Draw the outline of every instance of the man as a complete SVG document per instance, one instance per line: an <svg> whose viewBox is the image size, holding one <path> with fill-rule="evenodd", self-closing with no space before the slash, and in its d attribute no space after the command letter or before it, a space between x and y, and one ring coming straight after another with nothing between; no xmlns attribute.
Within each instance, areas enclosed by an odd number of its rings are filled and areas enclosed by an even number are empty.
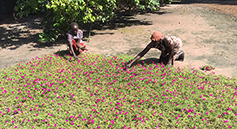
<svg viewBox="0 0 237 129"><path fill-rule="evenodd" d="M68 44L70 53L73 54L74 58L77 59L81 52L83 52L85 49L84 45L82 41L83 36L83 32L79 29L78 28L78 24L74 22L72 22L70 26L71 28L72 29L68 31ZM76 56L75 51L79 51L79 54L77 55Z"/></svg>
<svg viewBox="0 0 237 129"><path fill-rule="evenodd" d="M182 47L182 43L181 39L178 38L173 36L169 37L170 36L162 36L162 33L158 31L155 31L151 36L151 41L142 52L139 53L126 67L126 68L130 68L132 64L138 60L142 57L152 48L156 48L160 50L161 52L159 63L163 62L166 66L166 64L173 65L173 61L178 60L183 61L184 59L184 51L180 49Z"/></svg>

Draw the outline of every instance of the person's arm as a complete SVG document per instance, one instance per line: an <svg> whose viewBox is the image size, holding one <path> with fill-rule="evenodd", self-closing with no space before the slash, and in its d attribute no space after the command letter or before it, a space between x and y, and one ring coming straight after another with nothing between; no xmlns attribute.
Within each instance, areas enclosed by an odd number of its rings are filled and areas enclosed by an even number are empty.
<svg viewBox="0 0 237 129"><path fill-rule="evenodd" d="M159 63L163 62L164 63L168 62L165 60L167 56L167 52L165 51L161 51L161 54L159 59Z"/></svg>
<svg viewBox="0 0 237 129"><path fill-rule="evenodd" d="M173 60L174 52L174 46L172 45L170 46L169 55L169 65L173 65L173 64L174 58Z"/></svg>
<svg viewBox="0 0 237 129"><path fill-rule="evenodd" d="M68 33L68 45L70 50L68 51L71 51L75 59L79 59L78 58L75 53L72 45L72 35L70 30Z"/></svg>
<svg viewBox="0 0 237 129"><path fill-rule="evenodd" d="M75 53L72 45L72 41L69 41L69 48L73 55L75 59L79 59L78 58Z"/></svg>
<svg viewBox="0 0 237 129"><path fill-rule="evenodd" d="M126 67L126 69L131 67L131 65L142 57L151 49L152 43L151 43L147 45L145 49L136 56Z"/></svg>
<svg viewBox="0 0 237 129"><path fill-rule="evenodd" d="M77 35L77 37L79 37L78 41L78 45L79 49L83 50L84 52L85 48L85 47L80 44L82 40L83 36L83 31L79 29Z"/></svg>
<svg viewBox="0 0 237 129"><path fill-rule="evenodd" d="M169 65L173 65L173 61L174 49L174 44L172 39L170 38L172 37L165 36L164 38L164 42L166 46L166 51L168 54L168 63Z"/></svg>

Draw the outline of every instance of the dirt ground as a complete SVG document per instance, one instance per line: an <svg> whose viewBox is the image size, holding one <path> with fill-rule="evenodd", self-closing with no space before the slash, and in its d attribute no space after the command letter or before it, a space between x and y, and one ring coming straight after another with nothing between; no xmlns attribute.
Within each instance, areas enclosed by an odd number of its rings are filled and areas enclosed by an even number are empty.
<svg viewBox="0 0 237 129"><path fill-rule="evenodd" d="M173 67L186 67L190 69L194 68L198 68L205 65L211 65L217 68L213 71L217 74L222 74L229 77L233 76L237 76L237 41L237 3L192 3L190 4L172 4L161 8L161 10L150 13L141 13L135 16L123 16L116 23L117 28L113 29L101 28L92 30L92 34L90 42L84 42L91 53L95 53L111 55L121 54L136 55L145 48L153 31L157 30L161 31L164 35L172 36L176 36L182 39L183 43L183 49L185 52L185 62L180 62L176 61ZM1 42L0 47L0 69L23 61L27 61L37 56L42 56L49 53L67 49L65 42L67 40L62 40L52 44L46 44L38 42L38 34L43 30L39 27L40 19L33 17L25 21L23 20L18 23L7 21L0 23L0 31L2 34L0 37ZM152 48L143 58L159 58L160 51Z"/></svg>

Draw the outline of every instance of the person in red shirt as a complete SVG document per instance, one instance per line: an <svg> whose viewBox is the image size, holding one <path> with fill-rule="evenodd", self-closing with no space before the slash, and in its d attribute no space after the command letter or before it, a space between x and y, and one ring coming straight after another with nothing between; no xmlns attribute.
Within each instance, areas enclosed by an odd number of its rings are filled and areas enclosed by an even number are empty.
<svg viewBox="0 0 237 129"><path fill-rule="evenodd" d="M78 24L76 22L72 22L70 26L71 28L68 32L68 45L70 53L74 56L75 59L78 59L78 56L81 55L79 54L85 50L85 47L82 41L83 36L83 32L78 28ZM80 52L79 53L78 55L76 55L76 51Z"/></svg>
<svg viewBox="0 0 237 129"><path fill-rule="evenodd" d="M174 36L163 36L161 32L157 31L155 31L151 36L151 41L142 52L139 53L130 63L126 65L126 69L131 67L131 65L145 55L151 48L155 48L160 50L161 51L160 60L159 58L159 63L163 62L166 66L166 64L173 65L173 63L176 59L177 60L183 61L184 59L184 52L182 49L181 51L182 43L181 39Z"/></svg>

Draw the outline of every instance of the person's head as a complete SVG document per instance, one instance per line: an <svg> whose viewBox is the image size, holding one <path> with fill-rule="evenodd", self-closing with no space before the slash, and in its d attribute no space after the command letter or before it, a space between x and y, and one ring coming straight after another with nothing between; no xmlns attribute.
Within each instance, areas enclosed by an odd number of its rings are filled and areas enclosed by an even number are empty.
<svg viewBox="0 0 237 129"><path fill-rule="evenodd" d="M162 33L158 31L157 31L153 32L154 33L150 36L152 37L150 38L153 43L159 43L162 38Z"/></svg>
<svg viewBox="0 0 237 129"><path fill-rule="evenodd" d="M74 35L76 35L78 30L78 24L76 22L72 22L70 26L71 27L71 31L72 31Z"/></svg>

